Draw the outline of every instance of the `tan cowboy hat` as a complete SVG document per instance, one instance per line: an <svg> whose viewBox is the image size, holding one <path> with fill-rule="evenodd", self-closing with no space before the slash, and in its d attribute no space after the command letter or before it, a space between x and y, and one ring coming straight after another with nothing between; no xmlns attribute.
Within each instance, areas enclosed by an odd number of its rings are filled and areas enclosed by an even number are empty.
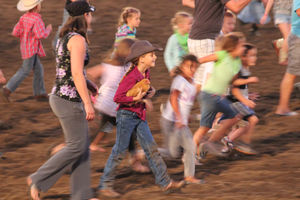
<svg viewBox="0 0 300 200"><path fill-rule="evenodd" d="M127 63L140 56L153 51L160 51L164 50L156 45L152 45L149 41L145 40L137 40L131 47L131 51L129 55L126 57L125 62Z"/></svg>
<svg viewBox="0 0 300 200"><path fill-rule="evenodd" d="M23 11L27 11L33 8L43 1L44 0L20 0L17 5L17 9L20 11L25 12Z"/></svg>

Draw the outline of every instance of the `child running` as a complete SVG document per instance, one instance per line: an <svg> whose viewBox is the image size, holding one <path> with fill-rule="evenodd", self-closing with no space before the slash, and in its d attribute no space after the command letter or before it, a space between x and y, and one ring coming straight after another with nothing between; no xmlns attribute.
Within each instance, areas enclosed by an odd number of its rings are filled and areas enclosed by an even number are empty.
<svg viewBox="0 0 300 200"><path fill-rule="evenodd" d="M22 67L18 70L2 89L2 95L8 103L10 94L15 91L19 85L29 74L33 69L34 75L33 84L33 88L34 98L39 101L40 100L48 100L48 96L45 90L44 81L44 70L39 57L45 56L45 52L43 48L41 43L41 39L48 37L52 30L52 26L50 23L46 28L40 14L41 8L41 0L20 0L17 6L17 9L22 12L27 12L22 15L18 22L15 26L12 32L13 36L20 38L20 46L21 54L23 61Z"/></svg>
<svg viewBox="0 0 300 200"><path fill-rule="evenodd" d="M132 7L126 7L122 9L122 12L119 19L118 25L118 29L116 34L115 35L115 39L114 46L116 47L122 39L127 38L135 39L136 37L136 28L139 27L141 20L140 21L141 14L140 10L136 8Z"/></svg>
<svg viewBox="0 0 300 200"><path fill-rule="evenodd" d="M249 94L248 89L248 84L253 83L258 83L258 77L251 77L250 67L256 66L257 54L257 48L251 44L247 43L243 46L245 47L245 51L241 58L242 62L242 67L238 75L238 79L234 83L234 85L231 90L231 94L227 98L232 102L232 107L237 110L240 116L241 116L243 121L247 121L244 126L240 126L232 131L227 136L222 139L222 142L228 147L223 150L227 151L231 149L229 148L231 147L243 153L251 155L256 154L256 152L251 146L251 138L253 134L255 127L259 120L255 113L252 109L256 104L251 100L255 100L258 96L255 94ZM238 142L235 141L241 137L240 141ZM222 120L224 119L222 116Z"/></svg>
<svg viewBox="0 0 300 200"><path fill-rule="evenodd" d="M201 114L200 127L194 135L194 141L198 149L198 147L200 142L203 137L209 130L211 128L216 115L218 112L222 112L226 116L227 120L224 120L220 127L211 135L208 142L202 143L200 148L202 153L206 153L206 147L214 147L214 142L218 141L223 138L226 131L235 124L238 120L236 116L236 111L231 108L229 100L224 97L228 87L237 75L240 70L241 64L240 56L244 53L244 46L245 38L243 34L238 32L234 32L229 34L222 36L221 43L221 51L217 51L216 53L199 59L200 63L215 61L214 67L211 75L204 86L202 91L200 95L201 101Z"/></svg>
<svg viewBox="0 0 300 200"><path fill-rule="evenodd" d="M117 109L117 131L116 142L108 159L102 176L100 182L99 188L101 193L106 196L113 197L117 197L121 195L113 190L113 182L116 169L124 157L129 145L131 136L135 130L136 131L137 139L144 151L150 167L155 177L156 183L161 186L163 191L167 191L181 188L184 184L184 182L178 182L172 181L167 173L167 169L165 164L158 152L157 147L146 120L146 108L143 97L146 95L146 92L139 91L137 96L126 96L127 92L137 83L142 80L150 78L150 71L149 69L155 66L156 56L154 51L161 50L160 48L155 47L149 42L145 40L137 41L131 46L131 52L126 59L126 62L132 62L132 65L121 81L115 95L114 101L120 105Z"/></svg>
<svg viewBox="0 0 300 200"><path fill-rule="evenodd" d="M164 53L164 60L170 75L172 77L175 75L174 72L176 68L181 62L182 57L188 53L188 44L187 46L188 35L191 29L193 19L192 15L186 12L177 12L171 21L174 33L169 37Z"/></svg>
<svg viewBox="0 0 300 200"><path fill-rule="evenodd" d="M184 151L183 157L184 165L184 179L186 183L194 183L199 184L201 180L194 178L195 172L195 146L193 140L192 134L188 126L188 122L190 111L193 105L196 94L197 93L196 88L193 82L193 77L199 63L196 56L188 54L182 58L182 62L174 73L178 74L174 79L172 83L170 96L165 108L162 113L161 122L161 127L164 133L167 146L169 152L172 157L176 158L180 156L180 147L182 147Z"/></svg>

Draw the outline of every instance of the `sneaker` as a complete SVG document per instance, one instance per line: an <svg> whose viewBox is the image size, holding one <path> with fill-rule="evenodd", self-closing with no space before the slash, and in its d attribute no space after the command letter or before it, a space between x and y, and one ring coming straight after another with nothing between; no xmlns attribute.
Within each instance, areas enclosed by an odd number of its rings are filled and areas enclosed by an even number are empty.
<svg viewBox="0 0 300 200"><path fill-rule="evenodd" d="M163 191L168 193L181 189L185 184L185 182L183 181L177 181L179 182L171 180L169 184L161 189L163 190Z"/></svg>
<svg viewBox="0 0 300 200"><path fill-rule="evenodd" d="M199 161L201 159L205 159L206 156L208 152L207 143L208 142L203 142L205 143L202 143L199 145L199 149L200 153L198 159L199 157Z"/></svg>
<svg viewBox="0 0 300 200"><path fill-rule="evenodd" d="M221 141L224 145L224 146L221 151L223 153L227 153L231 152L231 151L233 148L234 147L232 141L231 142L227 136L226 136L222 138Z"/></svg>
<svg viewBox="0 0 300 200"><path fill-rule="evenodd" d="M102 195L108 197L113 198L117 198L121 196L121 194L115 191L111 188L107 188L105 189L101 189L99 190Z"/></svg>
<svg viewBox="0 0 300 200"><path fill-rule="evenodd" d="M234 149L241 153L248 155L254 155L258 154L258 152L252 148L250 144L246 144L246 143L239 141L241 142L236 142L234 146Z"/></svg>

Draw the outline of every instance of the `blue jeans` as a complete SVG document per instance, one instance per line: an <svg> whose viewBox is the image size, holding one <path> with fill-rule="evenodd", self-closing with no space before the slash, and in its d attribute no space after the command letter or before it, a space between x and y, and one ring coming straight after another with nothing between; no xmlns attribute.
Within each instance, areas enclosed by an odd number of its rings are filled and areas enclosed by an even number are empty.
<svg viewBox="0 0 300 200"><path fill-rule="evenodd" d="M216 115L219 112L223 113L225 118L227 119L231 119L235 117L237 113L231 106L231 102L225 97L220 96L212 94L202 91L200 95L201 101L201 115L200 126L205 127L211 128Z"/></svg>
<svg viewBox="0 0 300 200"><path fill-rule="evenodd" d="M6 88L12 92L14 92L22 81L27 77L32 70L34 71L33 88L35 97L37 95L47 94L46 93L44 83L44 72L43 67L37 54L36 54L31 57L27 59L24 60L22 66L14 75L8 82L5 87Z"/></svg>
<svg viewBox="0 0 300 200"><path fill-rule="evenodd" d="M169 175L167 174L167 170L166 166L157 149L157 146L152 135L147 122L139 118L136 113L126 110L118 110L116 120L117 118L117 130L116 141L111 153L106 163L103 175L101 176L99 188L102 189L112 188L115 175L115 172L117 167L123 159L125 155L129 145L131 136L134 131L136 132L137 139L144 151L150 167L155 177L155 182L162 187L166 186L171 182Z"/></svg>

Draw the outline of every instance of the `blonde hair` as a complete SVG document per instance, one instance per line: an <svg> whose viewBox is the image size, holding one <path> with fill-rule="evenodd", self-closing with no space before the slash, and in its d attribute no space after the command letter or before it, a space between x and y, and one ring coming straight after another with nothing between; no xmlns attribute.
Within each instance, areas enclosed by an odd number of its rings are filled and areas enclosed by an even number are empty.
<svg viewBox="0 0 300 200"><path fill-rule="evenodd" d="M132 17L133 14L139 14L141 13L139 9L132 7L126 7L122 9L122 12L119 19L118 23L118 27L119 27L124 24L125 24L129 23L127 21L128 18Z"/></svg>
<svg viewBox="0 0 300 200"><path fill-rule="evenodd" d="M234 51L237 46L241 40L245 40L246 39L244 34L240 32L231 32L233 33L229 33L222 36L219 36L216 40L216 50L224 50L228 52L230 52Z"/></svg>
<svg viewBox="0 0 300 200"><path fill-rule="evenodd" d="M175 13L174 17L171 20L171 24L174 31L177 30L178 30L178 24L182 23L184 19L188 18L192 18L192 15L190 13L182 11L178 11L180 12Z"/></svg>

